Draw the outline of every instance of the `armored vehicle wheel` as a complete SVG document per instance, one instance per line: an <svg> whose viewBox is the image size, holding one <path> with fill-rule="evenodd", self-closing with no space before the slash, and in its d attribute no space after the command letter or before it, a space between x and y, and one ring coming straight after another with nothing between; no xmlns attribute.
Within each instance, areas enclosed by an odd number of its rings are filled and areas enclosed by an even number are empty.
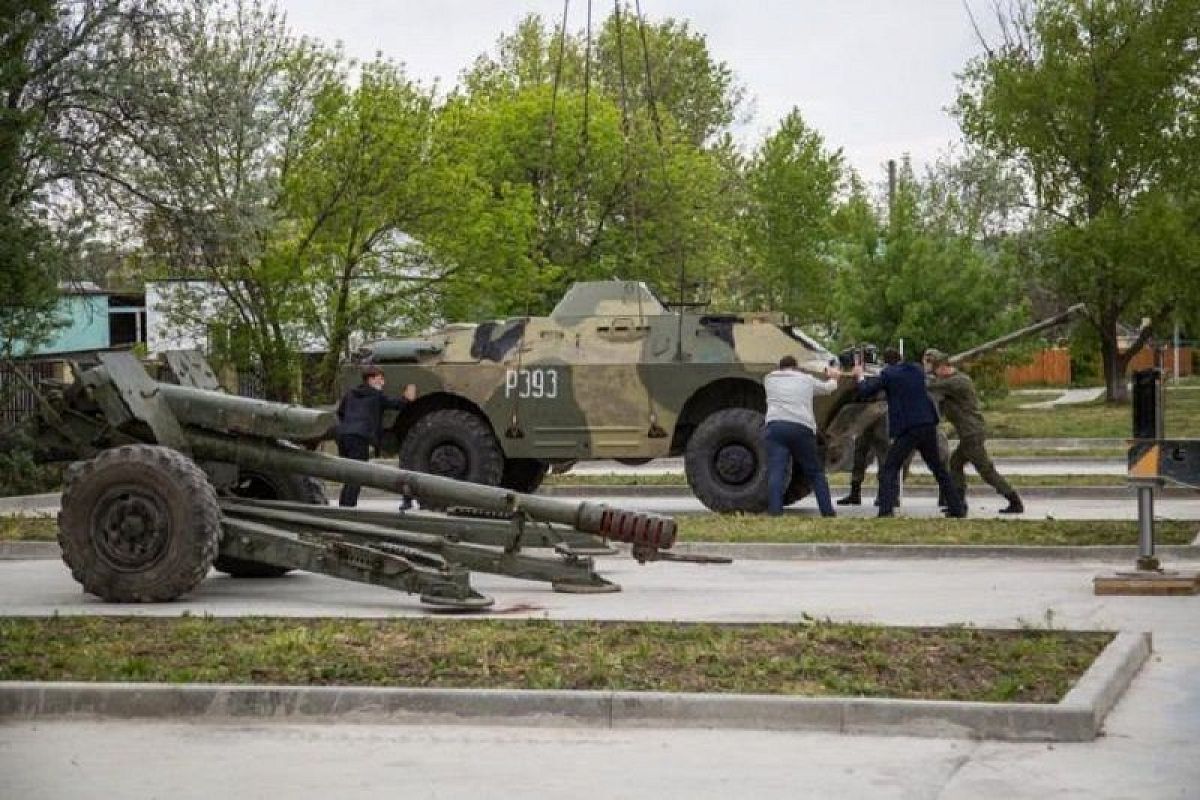
<svg viewBox="0 0 1200 800"><path fill-rule="evenodd" d="M734 408L718 411L705 418L692 435L685 450L685 470L688 482L696 496L709 509L720 512L761 512L767 508L767 471L766 450L761 438L763 413L749 409Z"/></svg>
<svg viewBox="0 0 1200 800"><path fill-rule="evenodd" d="M518 492L525 493L535 493L541 485L549 469L549 462L537 459L506 459L499 486Z"/></svg>
<svg viewBox="0 0 1200 800"><path fill-rule="evenodd" d="M492 486L499 485L504 472L504 456L487 422L471 412L457 409L443 409L427 414L414 423L401 443L399 459L402 468ZM428 509L437 507L421 499L422 508Z"/></svg>
<svg viewBox="0 0 1200 800"><path fill-rule="evenodd" d="M187 456L166 447L138 444L103 451L95 458L69 469L59 517L58 539L64 561L84 590L110 602L155 602L172 600L190 591L205 577L216 556L220 534L220 515L215 491L202 470Z"/></svg>
<svg viewBox="0 0 1200 800"><path fill-rule="evenodd" d="M286 501L316 505L328 505L328 501L321 483L311 477L292 474L259 472L251 470L240 469L238 481L232 488L232 494L243 498ZM271 578L281 576L289 572L290 568L230 556L218 555L213 564L214 569L236 578Z"/></svg>

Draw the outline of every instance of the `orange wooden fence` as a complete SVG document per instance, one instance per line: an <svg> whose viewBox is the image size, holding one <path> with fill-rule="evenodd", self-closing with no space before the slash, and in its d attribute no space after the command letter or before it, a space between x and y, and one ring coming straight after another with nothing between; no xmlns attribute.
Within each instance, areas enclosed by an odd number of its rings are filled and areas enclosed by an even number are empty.
<svg viewBox="0 0 1200 800"><path fill-rule="evenodd" d="M1070 351L1066 348L1049 348L1036 352L1031 362L1023 365L1007 367L1005 371L1006 381L1009 387L1017 387L1031 385L1067 386L1071 381Z"/></svg>
<svg viewBox="0 0 1200 800"><path fill-rule="evenodd" d="M1037 352L1028 364L1006 367L1005 378L1010 388L1033 385L1056 386L1067 386L1071 380L1070 354L1068 348L1048 348ZM1129 363L1128 372L1154 366L1155 355L1152 349L1142 349ZM1193 348L1183 347L1178 350L1180 377L1193 375ZM1169 376L1173 376L1176 353L1173 347L1163 350L1163 370Z"/></svg>
<svg viewBox="0 0 1200 800"><path fill-rule="evenodd" d="M1150 349L1144 348L1134 356L1129 365L1128 370L1130 372L1155 366L1155 353ZM1181 377L1193 374L1193 353L1191 347L1182 347L1178 349L1179 365L1179 373ZM1174 375L1175 348L1168 347L1163 350L1163 370L1169 377Z"/></svg>

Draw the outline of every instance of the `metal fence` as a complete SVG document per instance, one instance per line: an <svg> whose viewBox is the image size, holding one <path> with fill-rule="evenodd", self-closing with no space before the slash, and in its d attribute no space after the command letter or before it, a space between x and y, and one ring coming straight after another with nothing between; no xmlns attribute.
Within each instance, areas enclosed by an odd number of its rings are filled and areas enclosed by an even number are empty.
<svg viewBox="0 0 1200 800"><path fill-rule="evenodd" d="M0 364L0 428L8 428L19 423L34 413L37 405L36 397L25 381L21 380L17 372L24 376L28 382L36 383L41 380L53 379L60 376L61 363L57 361L32 361L15 364Z"/></svg>

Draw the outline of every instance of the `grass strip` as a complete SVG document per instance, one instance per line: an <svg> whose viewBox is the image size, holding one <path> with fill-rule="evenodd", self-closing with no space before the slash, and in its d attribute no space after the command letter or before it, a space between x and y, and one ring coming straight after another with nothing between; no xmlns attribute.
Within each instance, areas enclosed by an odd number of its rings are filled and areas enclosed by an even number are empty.
<svg viewBox="0 0 1200 800"><path fill-rule="evenodd" d="M1020 405L1030 401L1026 397L1011 395L986 402L983 411L990 437L1001 438L1124 438L1131 435L1130 404L1107 404L1102 400L1086 403L1072 404L1040 409L1020 409ZM1200 392L1169 392L1165 406L1165 431L1168 438L1200 437Z"/></svg>
<svg viewBox="0 0 1200 800"><path fill-rule="evenodd" d="M941 544L1018 545L1134 545L1139 540L1135 521L964 519L844 517L826 519L788 514L780 519L758 515L694 513L674 515L679 523L679 538L686 541L796 543ZM54 517L0 517L0 541L55 541L57 526ZM1157 544L1190 544L1196 536L1200 525L1197 521L1160 520L1156 523L1155 537Z"/></svg>
<svg viewBox="0 0 1200 800"><path fill-rule="evenodd" d="M56 517L47 515L39 516L0 516L0 541L56 541L57 529L57 522Z"/></svg>
<svg viewBox="0 0 1200 800"><path fill-rule="evenodd" d="M984 630L967 627L920 629L815 622L737 625L661 623L567 622L540 620L353 620L185 617L181 618L83 617L0 618L0 680L156 682L611 690L887 697L987 701L1058 702L1111 639L1110 633L1051 630Z"/></svg>
<svg viewBox="0 0 1200 800"><path fill-rule="evenodd" d="M701 542L820 543L1078 546L1085 545L1135 545L1139 541L1136 521L960 519L845 517L829 519L791 515L776 518L754 515L676 514L680 540ZM1154 538L1158 544L1189 544L1196 536L1200 523L1193 521L1157 521Z"/></svg>
<svg viewBox="0 0 1200 800"><path fill-rule="evenodd" d="M547 477L543 485L572 486L659 486L670 487L687 486L685 477L681 474L656 475L615 474L579 475L567 474ZM1105 487L1124 490L1128 485L1122 475L1068 474L1055 475L1005 475L1006 479L1016 488L1040 488ZM936 481L932 475L910 475L904 482L907 487L936 487ZM831 487L840 488L849 487L849 477L844 474L835 473L828 476ZM987 485L977 476L968 474L968 485L981 487ZM875 486L874 475L870 475L863 485L870 489ZM999 468L1003 473L1003 464Z"/></svg>

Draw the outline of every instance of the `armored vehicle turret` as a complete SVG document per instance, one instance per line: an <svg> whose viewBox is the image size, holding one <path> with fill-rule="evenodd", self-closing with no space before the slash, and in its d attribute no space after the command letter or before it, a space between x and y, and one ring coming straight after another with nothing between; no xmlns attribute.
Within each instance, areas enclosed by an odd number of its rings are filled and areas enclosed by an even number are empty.
<svg viewBox="0 0 1200 800"><path fill-rule="evenodd" d="M640 463L667 456L684 456L688 483L705 506L720 511L759 511L767 503L765 454L759 436L766 401L761 379L787 354L795 356L803 369L817 375L836 358L816 341L774 313L712 313L696 309L670 310L641 282L624 281L576 283L547 317L528 317L476 324L452 324L418 339L380 340L365 346L343 375L343 388L358 382L362 365L380 366L392 387L415 383L420 399L386 422L385 450L398 454L402 467L525 492L535 491L550 466L595 458ZM882 404L849 403L854 387L848 378L834 395L818 399L816 413L827 463L836 468L852 451L853 436L879 412ZM798 474L789 488L790 502L808 491Z"/></svg>

